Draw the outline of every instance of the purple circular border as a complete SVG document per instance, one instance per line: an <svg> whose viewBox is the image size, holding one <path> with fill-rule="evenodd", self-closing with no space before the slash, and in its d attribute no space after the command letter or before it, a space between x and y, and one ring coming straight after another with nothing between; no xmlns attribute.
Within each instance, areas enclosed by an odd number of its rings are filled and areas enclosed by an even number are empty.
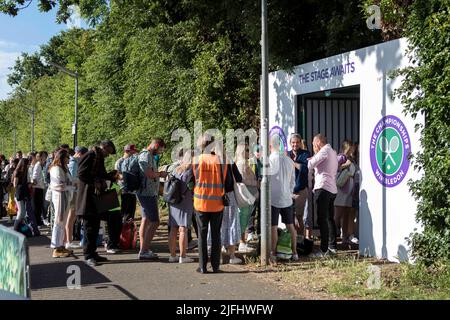
<svg viewBox="0 0 450 320"><path fill-rule="evenodd" d="M406 127L402 121L398 117L391 115L387 115L378 121L370 137L371 140L370 145L370 158L372 170L375 177L377 181L381 184L386 187L394 187L401 183L406 176L410 165L408 157L411 152L411 140L408 132ZM395 174L390 175L386 175L382 172L377 163L376 156L376 152L377 146L372 150L372 139L378 140L378 138L382 131L387 128L392 128L397 131L401 138L403 150L403 156L402 163L400 167ZM391 123L386 125L386 123L390 118L398 122L400 125L405 130L407 139L409 143L409 147L407 150L405 147L404 139L399 129ZM386 183L386 179L391 179L396 177L401 170L405 174L397 181L391 184ZM382 181L378 178L376 173L378 169L382 177ZM377 135L376 129L381 125L382 127L380 131Z"/></svg>
<svg viewBox="0 0 450 320"><path fill-rule="evenodd" d="M269 137L270 137L274 134L278 134L280 137L283 143L285 151L287 152L288 150L288 148L286 136L282 128L278 126L274 126L270 129L269 133Z"/></svg>

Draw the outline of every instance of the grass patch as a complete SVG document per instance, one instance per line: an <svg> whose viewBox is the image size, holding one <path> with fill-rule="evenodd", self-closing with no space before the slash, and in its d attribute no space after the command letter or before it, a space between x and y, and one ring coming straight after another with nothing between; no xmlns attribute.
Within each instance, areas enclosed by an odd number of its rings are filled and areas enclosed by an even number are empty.
<svg viewBox="0 0 450 320"><path fill-rule="evenodd" d="M259 260L248 261L249 267L257 272L266 272L264 276L279 283L283 283L282 287L292 289L296 292L301 292L300 296L312 299L383 299L416 300L450 300L450 263L447 261L436 263L434 267L427 267L417 264L400 263L401 264L371 259L362 259L356 256L345 256L332 259L318 260L307 260L300 263L284 263L264 268L258 266Z"/></svg>

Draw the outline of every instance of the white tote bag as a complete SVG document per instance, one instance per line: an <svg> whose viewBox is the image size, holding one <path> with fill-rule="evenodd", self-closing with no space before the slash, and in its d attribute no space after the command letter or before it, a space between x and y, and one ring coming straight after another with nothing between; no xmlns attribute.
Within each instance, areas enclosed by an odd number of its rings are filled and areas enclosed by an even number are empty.
<svg viewBox="0 0 450 320"><path fill-rule="evenodd" d="M254 204L256 199L255 198L252 194L247 188L245 184L241 182L236 182L236 181L233 174L234 186L234 192L237 204L239 208L242 208L247 207Z"/></svg>

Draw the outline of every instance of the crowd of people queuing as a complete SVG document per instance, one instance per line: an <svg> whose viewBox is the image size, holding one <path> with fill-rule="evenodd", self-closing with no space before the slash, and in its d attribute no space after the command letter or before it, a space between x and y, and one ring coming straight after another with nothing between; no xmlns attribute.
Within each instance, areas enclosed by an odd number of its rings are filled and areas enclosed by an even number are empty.
<svg viewBox="0 0 450 320"><path fill-rule="evenodd" d="M132 143L124 147L122 156L115 162L114 170L107 172L104 158L117 153L113 141L106 140L90 148L78 146L73 150L65 143L52 152L31 152L24 156L20 150L8 160L0 154L1 196L8 214L16 216L13 229L22 233L24 226L29 228L33 236L39 236L43 226L51 226L51 240L52 256L56 258L67 257L73 254L73 250L82 247L86 263L93 267L108 259L97 254L98 238L101 221L106 220L108 229L107 253L114 254L121 251L119 240L123 222L134 220L138 201L141 208L141 221L139 229L139 252L137 258L142 260L159 258L151 249L153 239L160 224L159 201L161 180L173 177L179 181L181 201L168 204L169 220L169 262L190 263L194 261L187 253L195 244L192 234L192 226L198 238L199 264L198 272L207 273L207 261L211 262L212 272L219 272L221 254L229 255L229 264L243 263L235 252L248 253L254 250L248 243L260 236L260 187L262 172L261 145L238 144L234 158L227 158L223 150L213 147L214 137L205 133L196 143L197 152L181 150L178 160L168 166L166 170L160 169L159 161L167 146L162 139L156 138L141 152ZM291 237L292 260L298 260L297 245L299 239L313 239L313 216L309 199L313 199L320 233L320 250L313 255L320 257L336 255L338 236L344 244L358 244L357 214L359 203L359 173L357 144L344 140L339 154L329 145L325 136L317 134L312 141L313 154L307 150L306 143L299 134L292 134L289 141L291 150L287 152L280 145L280 138L276 134L270 138L269 168L276 168L269 176L271 191L271 259L277 259L277 247L279 222L284 223ZM119 206L101 213L96 199L113 188L119 196ZM242 184L253 197L254 202L243 204L238 198ZM82 243L75 243L74 238L80 238L80 228L84 237Z"/></svg>

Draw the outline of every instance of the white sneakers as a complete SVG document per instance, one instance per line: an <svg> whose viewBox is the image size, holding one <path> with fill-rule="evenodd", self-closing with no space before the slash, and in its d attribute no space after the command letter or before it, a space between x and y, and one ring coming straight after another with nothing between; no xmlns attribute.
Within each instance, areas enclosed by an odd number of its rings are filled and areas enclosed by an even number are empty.
<svg viewBox="0 0 450 320"><path fill-rule="evenodd" d="M83 248L80 245L73 242L69 242L71 243L66 243L65 246L66 249L69 250L78 249Z"/></svg>
<svg viewBox="0 0 450 320"><path fill-rule="evenodd" d="M172 257L174 256L170 256L169 259L169 263L171 263L178 262L179 260L179 258L177 254L176 256Z"/></svg>
<svg viewBox="0 0 450 320"><path fill-rule="evenodd" d="M241 264L242 262L242 260L241 259L234 256L235 257L230 257L229 263L232 264Z"/></svg>
<svg viewBox="0 0 450 320"><path fill-rule="evenodd" d="M139 252L138 257L139 260L156 259L159 256L151 251L147 251L149 252Z"/></svg>
<svg viewBox="0 0 450 320"><path fill-rule="evenodd" d="M253 251L254 251L254 249L250 247L245 243L240 242L242 243L239 244L238 251L238 252L245 253L249 253Z"/></svg>
<svg viewBox="0 0 450 320"><path fill-rule="evenodd" d="M179 261L180 265L182 263L189 263L194 262L194 259L193 259L189 257L179 257Z"/></svg>
<svg viewBox="0 0 450 320"><path fill-rule="evenodd" d="M359 244L359 242L358 238L357 238L353 235L352 234L349 238L349 241L354 244Z"/></svg>
<svg viewBox="0 0 450 320"><path fill-rule="evenodd" d="M255 233L251 232L252 233L248 233L247 237L247 241L255 241L259 238L258 237Z"/></svg>

